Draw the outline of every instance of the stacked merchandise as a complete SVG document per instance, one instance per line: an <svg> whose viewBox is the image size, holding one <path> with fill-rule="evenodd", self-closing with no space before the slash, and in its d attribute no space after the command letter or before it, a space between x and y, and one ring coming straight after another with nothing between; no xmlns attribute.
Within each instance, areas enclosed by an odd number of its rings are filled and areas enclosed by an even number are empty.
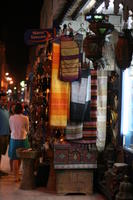
<svg viewBox="0 0 133 200"><path fill-rule="evenodd" d="M95 160L93 163L96 167L97 159L96 154L93 152L96 152L96 145L101 152L104 149L106 136L106 114L107 108L107 72L108 68L110 71L114 70L115 65L112 61L114 57L114 51L111 55L111 59L108 61L108 56L105 49L109 48L112 53L111 45L106 43L106 45L104 44L105 40L105 36L113 31L114 26L105 21L105 17L102 21L97 21L93 18L89 27L94 34L87 34L84 40L78 39L74 37L66 36L60 39L59 46L60 56L58 61L59 69L57 74L57 78L60 82L60 84L70 84L70 97L68 94L67 99L68 105L66 105L65 123L63 127L65 135L65 144L61 144L55 145L55 166L58 167L59 161L63 163L63 159L66 158L65 152L67 148L67 154L70 159L71 157L71 149L74 148L73 152L74 152L72 161L69 160L65 165L69 163L76 164L78 169L78 164L83 163L82 156L79 152L83 152L82 151L86 145L87 146L88 152L88 157L90 152L95 154ZM90 68L89 61L93 62L93 68ZM80 145L81 150L77 151L75 150L79 148ZM107 69L107 61L109 62ZM71 165L72 168L75 165ZM87 64L85 66L86 60Z"/></svg>
<svg viewBox="0 0 133 200"><path fill-rule="evenodd" d="M41 151L44 143L45 143L46 134L48 127L48 103L49 99L50 83L50 77L51 61L49 60L46 52L48 47L47 45L38 45L36 48L36 59L34 63L33 64L33 71L31 75L30 73L30 80L29 78L30 84L30 97L31 95L30 102L30 130L29 137L31 145L32 148Z"/></svg>
<svg viewBox="0 0 133 200"><path fill-rule="evenodd" d="M82 56L77 42L73 38L67 37L63 37L60 42L59 40L53 41L53 53L51 79L50 101L49 110L50 108L49 117L50 126L58 129L62 132L64 132L61 142L54 144L54 165L55 169L92 169L96 168L97 164L96 147L96 110L97 76L97 70L90 70L88 64L86 69L82 67Z"/></svg>

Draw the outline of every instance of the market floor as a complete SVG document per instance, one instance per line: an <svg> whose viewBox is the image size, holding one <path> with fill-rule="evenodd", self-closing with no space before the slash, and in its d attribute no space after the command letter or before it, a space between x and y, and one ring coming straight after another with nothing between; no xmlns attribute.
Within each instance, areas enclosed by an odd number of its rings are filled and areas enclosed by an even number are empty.
<svg viewBox="0 0 133 200"><path fill-rule="evenodd" d="M7 156L6 156L1 159L3 159L2 164L2 170L6 171L8 174L8 175L0 177L0 200L39 200L61 200L100 200L106 200L106 198L101 195L96 193L92 195L83 195L79 194L69 195L59 195L55 193L57 192L50 190L48 192L48 189L43 187L32 190L23 190L19 188L20 184L20 182L16 183L15 181L14 183L14 178L12 174L9 171L9 161Z"/></svg>

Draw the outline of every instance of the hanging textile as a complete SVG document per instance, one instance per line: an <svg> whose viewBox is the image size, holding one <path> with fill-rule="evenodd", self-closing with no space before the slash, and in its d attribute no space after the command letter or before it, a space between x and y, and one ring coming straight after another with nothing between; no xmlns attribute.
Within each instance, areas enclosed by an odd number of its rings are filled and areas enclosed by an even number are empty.
<svg viewBox="0 0 133 200"><path fill-rule="evenodd" d="M71 94L70 111L70 122L75 122L79 123L84 121L84 118L86 110L87 109L89 104L90 104L91 92L91 86L90 88L91 82L90 72L89 68L87 69L82 69L81 76L81 77L80 81L75 81L71 83Z"/></svg>
<svg viewBox="0 0 133 200"><path fill-rule="evenodd" d="M94 61L101 58L102 56L102 48L103 42L101 38L101 37L93 35L90 35L86 36L86 37L83 42L83 47L85 54L86 58L90 59L90 60Z"/></svg>
<svg viewBox="0 0 133 200"><path fill-rule="evenodd" d="M69 83L63 82L59 80L58 76L59 72L60 56L60 44L56 42L53 42L53 51L52 68L51 83L51 87L50 106L50 126L66 127L67 123L68 114L69 110L69 106L70 102L69 103L70 95L70 87Z"/></svg>
<svg viewBox="0 0 133 200"><path fill-rule="evenodd" d="M83 123L73 123L75 122L67 124L67 126L64 131L65 135L65 139L68 140L70 140L81 139L83 135L82 133L83 127Z"/></svg>
<svg viewBox="0 0 133 200"><path fill-rule="evenodd" d="M97 97L97 140L96 142L97 148L99 151L103 151L105 146L106 134L106 123L107 119L106 121L107 105L107 71L102 70L98 70L97 74L98 76L98 80Z"/></svg>
<svg viewBox="0 0 133 200"><path fill-rule="evenodd" d="M61 39L61 55L60 72L60 79L63 81L67 81L71 82L79 79L80 78L81 64L80 53L79 48L77 42L72 39L73 38L68 37L64 37L62 38Z"/></svg>
<svg viewBox="0 0 133 200"><path fill-rule="evenodd" d="M90 70L91 78L91 95L90 110L89 108L90 114L90 119L89 121L86 119L83 124L83 138L91 141L92 142L96 143L97 127L97 123L96 125L97 121L97 70Z"/></svg>

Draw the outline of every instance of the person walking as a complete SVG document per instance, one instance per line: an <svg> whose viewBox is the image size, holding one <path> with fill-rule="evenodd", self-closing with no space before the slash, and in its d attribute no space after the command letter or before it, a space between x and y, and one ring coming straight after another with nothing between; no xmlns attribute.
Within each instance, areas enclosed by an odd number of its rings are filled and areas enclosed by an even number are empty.
<svg viewBox="0 0 133 200"><path fill-rule="evenodd" d="M29 118L23 114L23 105L22 107L21 103L17 103L15 107L14 114L15 115L11 115L9 119L9 123L11 132L10 142L9 145L9 149L8 154L11 161L12 159L13 163L13 171L15 176L15 180L16 182L20 180L19 175L19 171L21 163L21 160L17 157L16 153L16 149L21 148L29 148L30 146L29 144L27 135L29 130Z"/></svg>
<svg viewBox="0 0 133 200"><path fill-rule="evenodd" d="M8 174L4 172L3 172L1 168L1 163L2 155L5 155L7 150L7 147L9 143L10 130L9 129L9 113L7 109L6 108L7 99L6 95L2 95L4 96L0 96L0 176Z"/></svg>
<svg viewBox="0 0 133 200"><path fill-rule="evenodd" d="M12 115L14 115L15 105L14 101L13 104L12 102L9 108L9 117ZM10 166L10 172L13 172L13 160L11 158L9 162Z"/></svg>

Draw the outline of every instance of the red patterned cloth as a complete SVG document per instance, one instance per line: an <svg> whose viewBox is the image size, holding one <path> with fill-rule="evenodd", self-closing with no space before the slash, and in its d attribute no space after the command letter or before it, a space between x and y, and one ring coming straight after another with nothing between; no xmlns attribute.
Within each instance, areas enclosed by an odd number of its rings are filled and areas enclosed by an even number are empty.
<svg viewBox="0 0 133 200"><path fill-rule="evenodd" d="M97 168L97 153L94 144L82 143L75 143L71 142L67 143L68 142L61 144L55 144L54 147L54 165L55 169L81 169L79 168L86 169L92 169Z"/></svg>
<svg viewBox="0 0 133 200"><path fill-rule="evenodd" d="M90 112L90 121L88 122L84 122L83 125L83 138L89 140L93 140L94 143L96 143L97 129L97 70L92 70L90 71L91 77L91 95Z"/></svg>

